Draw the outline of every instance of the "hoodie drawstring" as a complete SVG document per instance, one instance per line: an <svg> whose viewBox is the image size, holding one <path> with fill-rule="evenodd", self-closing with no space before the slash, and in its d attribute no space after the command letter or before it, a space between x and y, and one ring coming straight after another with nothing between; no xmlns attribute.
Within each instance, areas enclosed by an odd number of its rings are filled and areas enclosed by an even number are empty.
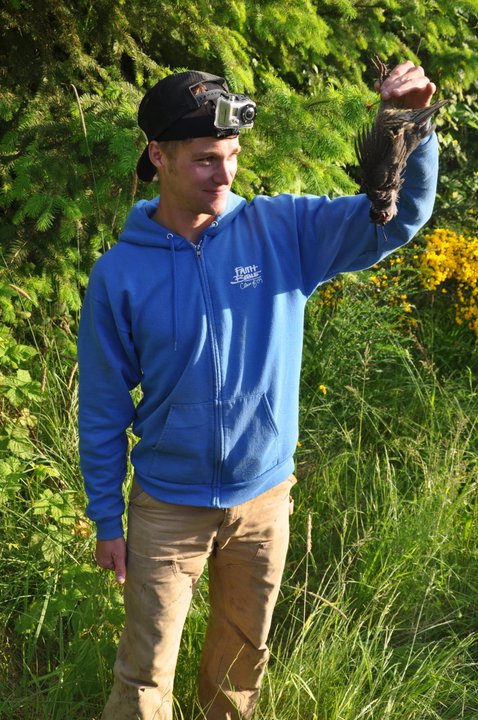
<svg viewBox="0 0 478 720"><path fill-rule="evenodd" d="M177 281L176 265L175 250L174 237L172 233L168 233L167 238L170 243L171 258L172 266L172 292L173 314L173 343L174 351L177 351L178 329L178 315Z"/></svg>

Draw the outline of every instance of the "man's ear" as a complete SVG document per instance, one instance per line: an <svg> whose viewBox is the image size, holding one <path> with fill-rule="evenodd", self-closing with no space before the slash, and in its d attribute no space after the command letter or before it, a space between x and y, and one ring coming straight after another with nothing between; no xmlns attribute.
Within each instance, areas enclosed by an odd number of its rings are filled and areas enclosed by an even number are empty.
<svg viewBox="0 0 478 720"><path fill-rule="evenodd" d="M158 170L164 167L165 158L164 154L161 150L159 142L153 140L149 144L148 148L150 161Z"/></svg>

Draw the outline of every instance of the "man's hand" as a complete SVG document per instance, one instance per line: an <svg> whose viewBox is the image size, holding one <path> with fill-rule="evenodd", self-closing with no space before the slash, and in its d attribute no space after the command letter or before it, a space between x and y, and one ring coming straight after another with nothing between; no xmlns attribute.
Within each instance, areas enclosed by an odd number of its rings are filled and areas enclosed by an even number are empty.
<svg viewBox="0 0 478 720"><path fill-rule="evenodd" d="M116 582L122 585L125 581L126 575L126 544L123 536L112 540L98 540L96 544L95 560L98 566L104 569L114 570L116 577Z"/></svg>
<svg viewBox="0 0 478 720"><path fill-rule="evenodd" d="M411 109L417 109L427 107L430 103L432 97L436 90L435 84L430 81L421 66L415 66L411 61L407 61L396 66L388 75L381 85L378 81L375 85L376 89L380 91L382 101L389 101L393 99L395 107L401 107Z"/></svg>

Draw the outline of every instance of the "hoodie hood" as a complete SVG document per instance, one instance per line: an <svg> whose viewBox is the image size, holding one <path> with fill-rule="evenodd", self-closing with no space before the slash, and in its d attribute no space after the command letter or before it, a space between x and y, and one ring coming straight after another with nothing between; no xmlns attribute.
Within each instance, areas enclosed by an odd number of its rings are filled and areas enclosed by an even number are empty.
<svg viewBox="0 0 478 720"><path fill-rule="evenodd" d="M123 232L119 235L119 241L137 245L170 248L179 241L184 239L157 223L152 217L160 203L160 195L151 200L141 200L134 205L127 218ZM226 209L222 215L217 216L215 220L204 233L212 237L222 230L240 211L246 203L245 199L230 192L228 198Z"/></svg>

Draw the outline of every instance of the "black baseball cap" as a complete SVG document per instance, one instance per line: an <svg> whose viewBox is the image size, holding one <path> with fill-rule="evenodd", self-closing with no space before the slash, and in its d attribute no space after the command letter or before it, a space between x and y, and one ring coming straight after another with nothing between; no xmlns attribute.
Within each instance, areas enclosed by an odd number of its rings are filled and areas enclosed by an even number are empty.
<svg viewBox="0 0 478 720"><path fill-rule="evenodd" d="M162 141L201 137L225 137L239 134L237 129L218 129L214 123L214 103L210 100L229 92L225 78L200 71L185 71L167 76L150 88L141 101L138 112L138 124L145 134L149 142L153 140ZM137 175L141 180L151 181L156 173L156 167L150 162L148 145L143 152L137 164Z"/></svg>

